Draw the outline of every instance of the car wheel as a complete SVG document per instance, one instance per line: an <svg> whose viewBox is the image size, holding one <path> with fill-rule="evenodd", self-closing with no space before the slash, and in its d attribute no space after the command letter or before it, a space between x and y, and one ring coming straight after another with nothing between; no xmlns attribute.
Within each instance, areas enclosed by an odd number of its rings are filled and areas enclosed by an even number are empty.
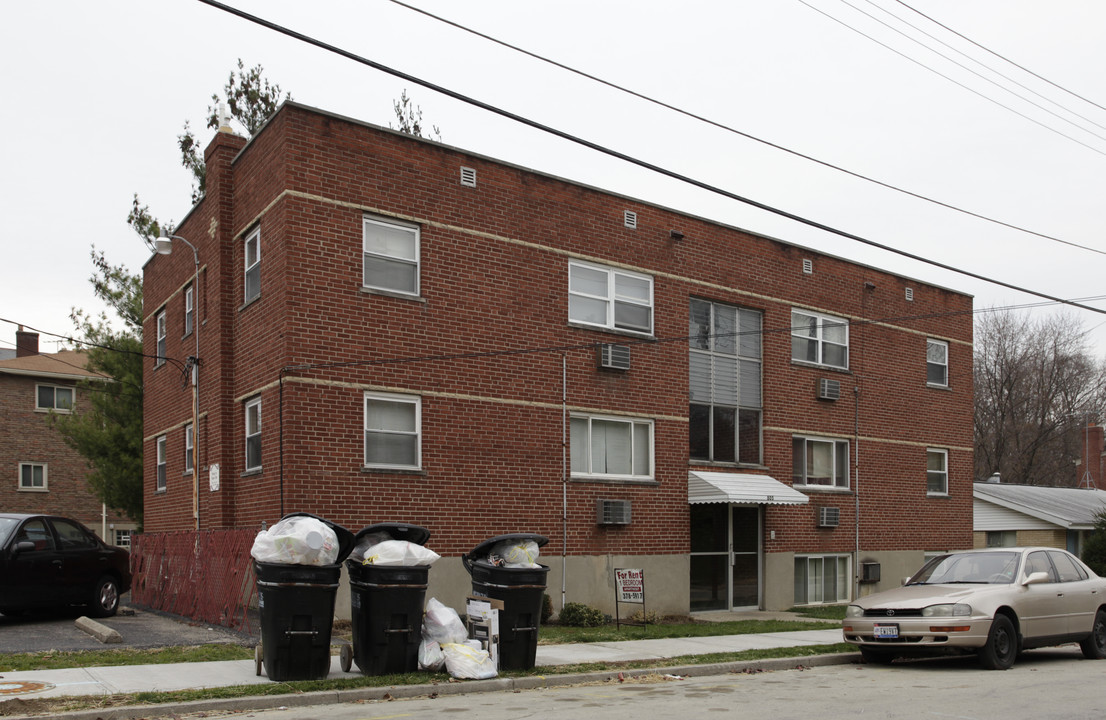
<svg viewBox="0 0 1106 720"><path fill-rule="evenodd" d="M1096 614L1093 623L1091 634L1080 643L1081 650L1085 658L1090 659L1106 659L1106 611L1099 609Z"/></svg>
<svg viewBox="0 0 1106 720"><path fill-rule="evenodd" d="M118 585L115 579L109 576L105 576L100 578L94 586L92 596L89 602L89 614L93 617L109 617L115 615L118 608L120 595Z"/></svg>
<svg viewBox="0 0 1106 720"><path fill-rule="evenodd" d="M889 664L894 660L895 656L888 651L863 646L859 647L862 658L867 664L874 664L885 665Z"/></svg>
<svg viewBox="0 0 1106 720"><path fill-rule="evenodd" d="M994 670L1002 670L1009 669L1013 665L1018 653L1018 640L1016 631L1012 622L1006 615L999 614L995 616L985 645L978 651L978 657L981 664L985 669Z"/></svg>

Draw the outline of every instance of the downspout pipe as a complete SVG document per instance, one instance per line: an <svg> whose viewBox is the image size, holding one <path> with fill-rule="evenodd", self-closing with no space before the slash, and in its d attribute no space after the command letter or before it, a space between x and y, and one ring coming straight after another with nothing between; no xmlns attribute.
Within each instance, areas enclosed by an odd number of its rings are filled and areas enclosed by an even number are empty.
<svg viewBox="0 0 1106 720"><path fill-rule="evenodd" d="M568 476L568 427L569 421L567 407L567 356L562 353L562 563L561 610L563 611L566 602L567 586L567 553L568 531L568 511L567 498Z"/></svg>

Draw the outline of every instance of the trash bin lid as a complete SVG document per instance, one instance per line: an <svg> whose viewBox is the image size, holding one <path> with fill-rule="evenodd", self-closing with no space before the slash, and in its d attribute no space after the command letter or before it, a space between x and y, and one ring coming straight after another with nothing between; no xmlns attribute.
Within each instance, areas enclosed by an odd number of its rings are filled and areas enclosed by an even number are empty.
<svg viewBox="0 0 1106 720"><path fill-rule="evenodd" d="M411 524L394 522L383 522L368 526L358 531L354 537L353 545L356 546L365 536L379 532L386 532L395 540L406 540L424 547L431 534L429 530L423 527Z"/></svg>
<svg viewBox="0 0 1106 720"><path fill-rule="evenodd" d="M293 517L307 517L315 519L325 524L335 532L339 543L338 554L335 560L335 564L339 564L345 561L354 548L354 534L344 527L335 523L310 513L302 512L293 512L283 516L282 520Z"/></svg>
<svg viewBox="0 0 1106 720"><path fill-rule="evenodd" d="M540 547L545 546L548 542L548 538L541 535L530 533L512 533L494 537L484 541L475 547L468 555L471 561L475 562L485 559L494 547L498 544L505 541L521 541L529 540L534 542Z"/></svg>

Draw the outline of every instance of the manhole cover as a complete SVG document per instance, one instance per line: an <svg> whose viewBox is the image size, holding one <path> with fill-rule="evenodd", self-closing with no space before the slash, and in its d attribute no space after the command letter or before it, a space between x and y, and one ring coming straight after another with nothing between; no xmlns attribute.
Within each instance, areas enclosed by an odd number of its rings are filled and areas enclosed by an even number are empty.
<svg viewBox="0 0 1106 720"><path fill-rule="evenodd" d="M55 686L50 683L29 681L9 682L0 681L0 695L13 695L25 693L33 693L51 689Z"/></svg>

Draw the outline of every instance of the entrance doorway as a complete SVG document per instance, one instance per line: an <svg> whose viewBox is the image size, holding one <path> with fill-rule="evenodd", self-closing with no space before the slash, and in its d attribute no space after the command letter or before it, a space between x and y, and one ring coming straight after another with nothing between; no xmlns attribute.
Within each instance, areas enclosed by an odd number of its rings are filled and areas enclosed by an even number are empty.
<svg viewBox="0 0 1106 720"><path fill-rule="evenodd" d="M759 505L730 505L718 503L691 505L690 606L691 611L743 609L759 609L761 594L761 513Z"/></svg>

